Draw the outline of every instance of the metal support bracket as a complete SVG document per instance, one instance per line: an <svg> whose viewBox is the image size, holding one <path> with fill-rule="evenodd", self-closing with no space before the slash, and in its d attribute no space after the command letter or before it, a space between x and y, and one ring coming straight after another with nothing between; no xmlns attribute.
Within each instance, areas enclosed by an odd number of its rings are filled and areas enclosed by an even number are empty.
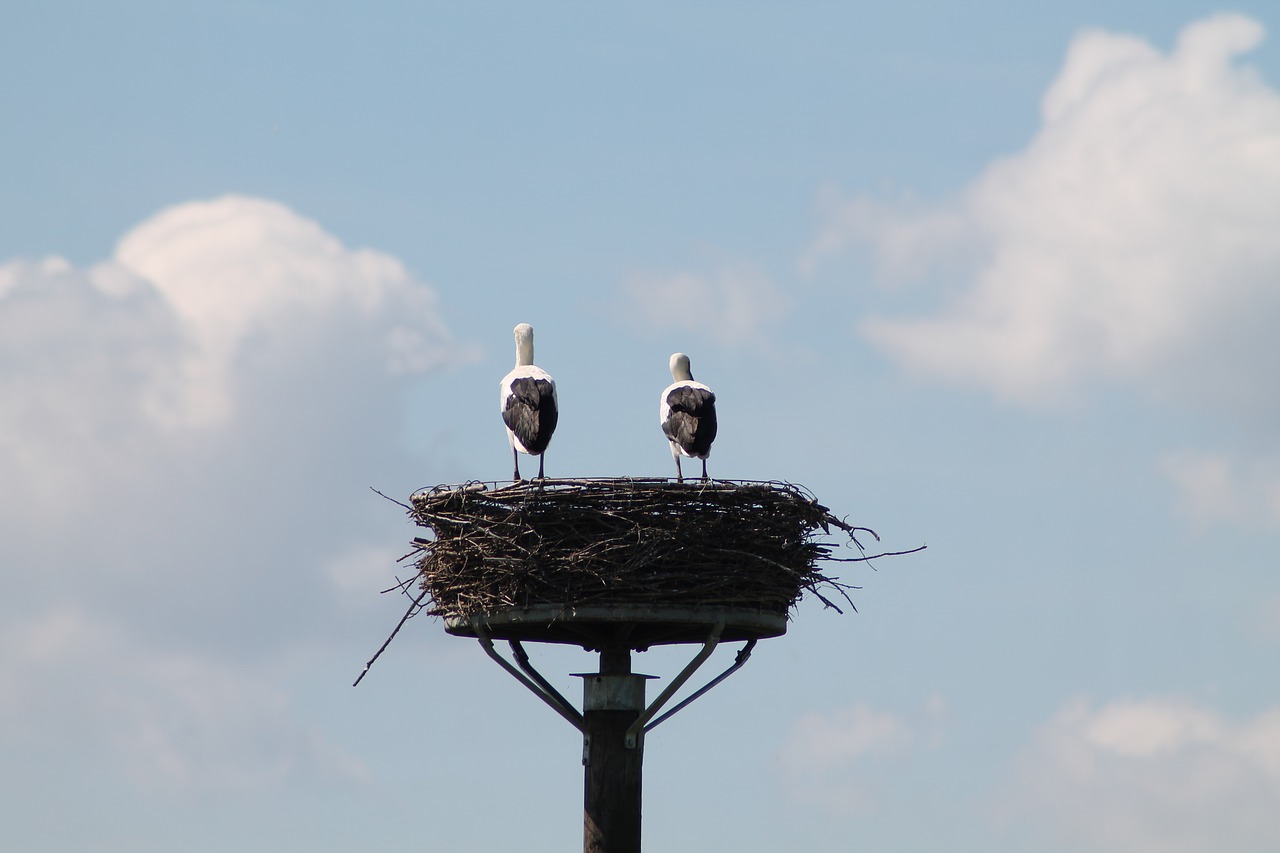
<svg viewBox="0 0 1280 853"><path fill-rule="evenodd" d="M758 640L750 639L738 653L732 665L699 689L660 715L658 713L671 698L692 676L712 654L718 645L724 626L723 621L713 626L702 648L651 704L642 712L625 733L625 746L630 749L637 748L642 736L702 696L744 665L749 658ZM472 616L471 626L486 654L559 715L585 735L585 723L583 715L540 673L533 666L527 653L518 640L508 641L516 666L496 651L490 631L479 616ZM584 764L589 754L590 742L584 738ZM637 678L647 678L652 676L633 676Z"/></svg>
<svg viewBox="0 0 1280 853"><path fill-rule="evenodd" d="M714 626L700 651L680 673L670 682L666 688L626 731L625 744L627 748L636 748L642 733L647 730L646 725L670 698L692 675L713 652L718 644L720 635L726 623L722 620Z"/></svg>
<svg viewBox="0 0 1280 853"><path fill-rule="evenodd" d="M757 640L753 638L748 641L736 656L734 663L723 672L698 690L644 726L645 734L716 686L744 665L749 658Z"/></svg>
<svg viewBox="0 0 1280 853"><path fill-rule="evenodd" d="M576 712L573 705L561 695L547 679L532 666L529 656L519 641L515 640L508 640L514 658L521 669L548 695L554 698L560 705ZM576 718L580 721L582 718L579 714Z"/></svg>
<svg viewBox="0 0 1280 853"><path fill-rule="evenodd" d="M528 656L517 642L511 640L511 646L523 673L496 652L490 633L479 617L473 617L470 623L486 653L505 670L578 730L584 731L584 717L539 673L530 664Z"/></svg>

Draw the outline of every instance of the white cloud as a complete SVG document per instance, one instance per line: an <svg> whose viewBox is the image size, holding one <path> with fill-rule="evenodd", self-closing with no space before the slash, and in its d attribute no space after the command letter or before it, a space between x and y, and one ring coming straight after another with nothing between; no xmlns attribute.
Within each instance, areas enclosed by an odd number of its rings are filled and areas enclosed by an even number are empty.
<svg viewBox="0 0 1280 853"><path fill-rule="evenodd" d="M875 784L867 769L876 767L885 759L899 757L908 750L936 743L947 708L941 697L932 697L919 714L901 715L875 709L864 702L825 713L810 712L797 719L778 755L783 783L791 797L840 813L864 810L873 805Z"/></svg>
<svg viewBox="0 0 1280 853"><path fill-rule="evenodd" d="M1245 505L1239 493L1239 488L1231 471L1230 460L1221 454L1205 453L1185 450L1164 456L1160 461L1160 469L1174 485L1178 496L1178 508L1181 515L1201 525L1216 521L1242 519Z"/></svg>
<svg viewBox="0 0 1280 853"><path fill-rule="evenodd" d="M1260 42L1264 32L1256 20L1221 14L1185 27L1173 51L1165 55L1140 39L1094 31L1078 35L1041 106L1041 128L1024 150L992 163L959 197L932 208L904 209L860 197L837 206L805 260L811 263L852 240L872 242L886 267L901 272L927 264L930 254L966 251L976 260L967 289L926 317L869 319L861 329L870 340L920 375L991 390L1000 396L1034 404L1059 402L1095 382L1122 382L1198 405L1221 405L1248 417L1280 415L1280 398L1273 380L1280 362L1271 331L1280 319L1280 140L1280 95L1234 59Z"/></svg>
<svg viewBox="0 0 1280 853"><path fill-rule="evenodd" d="M416 281L396 258L368 249L350 250L316 224L276 202L230 195L213 201L187 203L165 210L132 230L118 245L115 260L119 267L152 284L172 310L192 347L179 376L183 393L174 411L161 413L180 422L202 424L227 418L229 383L238 358L284 358L299 347L312 348L330 331L334 319L361 332L380 352L381 365L398 372L421 371L438 366L448 359L447 334L436 315L434 293Z"/></svg>
<svg viewBox="0 0 1280 853"><path fill-rule="evenodd" d="M821 771L851 763L860 757L875 751L899 749L911 741L910 728L905 722L892 714L875 710L863 702L828 714L808 713L798 720L783 751L786 763L802 766L808 771Z"/></svg>
<svg viewBox="0 0 1280 853"><path fill-rule="evenodd" d="M683 272L667 274L636 274L623 284L623 294L627 317L637 317L652 329L691 332L709 336L721 344L736 346L756 343L773 329L790 310L791 301L764 272L748 265L722 265L710 274Z"/></svg>
<svg viewBox="0 0 1280 853"><path fill-rule="evenodd" d="M365 771L293 706L291 686L334 644L347 641L353 675L401 606L351 609L359 583L373 602L395 574L394 537L407 538L402 515L368 489L403 477L416 463L400 442L402 396L411 374L433 371L458 358L429 288L385 253L348 249L320 226L273 202L233 196L164 210L125 235L114 258L81 269L60 258L0 263L0 558L7 590L0 598L1 745L41 743L148 783L232 787L279 784L300 774L359 781Z"/></svg>
<svg viewBox="0 0 1280 853"><path fill-rule="evenodd" d="M73 607L62 606L10 626L0 637L0 661L8 677L0 691L0 717L12 738L44 740L49 747L83 749L90 754L101 749L122 775L148 785L257 790L317 772L358 784L367 781L368 771L360 761L293 717L281 668L269 665L245 667L179 651L143 647L119 627Z"/></svg>
<svg viewBox="0 0 1280 853"><path fill-rule="evenodd" d="M1259 602L1255 619L1257 634L1270 640L1280 640L1280 595L1266 600Z"/></svg>
<svg viewBox="0 0 1280 853"><path fill-rule="evenodd" d="M18 261L0 265L0 477L7 485L0 493L0 505L17 514L37 516L24 507L48 507L52 501L73 497L86 481L126 479L130 461L149 447L147 414L170 380L169 366L184 356L184 339L168 304L154 289L107 264L81 271L58 257L35 262Z"/></svg>
<svg viewBox="0 0 1280 853"><path fill-rule="evenodd" d="M1280 524L1280 461L1256 454L1245 462L1226 454L1187 450L1165 454L1159 461L1159 469L1174 486L1177 498L1176 511L1200 529L1219 523L1230 523L1241 526L1260 526Z"/></svg>
<svg viewBox="0 0 1280 853"><path fill-rule="evenodd" d="M1270 709L1249 720L1231 721L1214 711L1181 699L1148 699L1113 703L1097 709L1082 699L1063 708L1042 728L1020 762L1001 807L1006 818L1045 833L1068 849L1125 853L1195 853L1226 850L1262 850L1280 847L1280 815L1273 806L1280 801L1280 708Z"/></svg>
<svg viewBox="0 0 1280 853"><path fill-rule="evenodd" d="M115 258L82 270L57 257L0 264L0 472L16 512L24 505L43 510L53 500L70 500L101 482L130 483L157 472L169 478L179 469L164 453L192 453L232 433L305 426L304 445L328 431L305 419L346 393L348 406L373 392L385 408L397 374L431 371L456 358L456 350L436 311L434 291L414 279L396 259L370 250L349 250L315 223L274 202L231 196L208 202L191 202L159 213L124 236ZM208 437L194 436L178 428L215 429ZM338 427L361 415L346 411L334 420Z"/></svg>
<svg viewBox="0 0 1280 853"><path fill-rule="evenodd" d="M1222 737L1222 728L1215 716L1205 710L1186 705L1147 701L1109 706L1094 713L1081 730L1085 739L1093 748L1126 757L1147 758L1178 752L1196 744L1216 741Z"/></svg>
<svg viewBox="0 0 1280 853"><path fill-rule="evenodd" d="M844 198L835 187L825 187L820 196L819 203L824 221L816 237L802 253L798 263L799 272L812 275L829 257L866 243L874 245L879 274L890 280L910 279L944 263L958 263L971 260L968 254L976 237L975 223L958 204L925 205L916 200L904 198L892 206L866 196Z"/></svg>

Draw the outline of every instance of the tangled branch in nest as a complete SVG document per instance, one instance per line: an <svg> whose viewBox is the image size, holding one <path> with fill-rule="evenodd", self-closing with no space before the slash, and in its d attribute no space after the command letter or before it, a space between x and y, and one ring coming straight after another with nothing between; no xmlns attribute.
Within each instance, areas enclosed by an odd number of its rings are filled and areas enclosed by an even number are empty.
<svg viewBox="0 0 1280 853"><path fill-rule="evenodd" d="M855 534L864 533L879 539L871 529L854 527L837 518L802 487L784 482L718 481L679 484L657 479L538 480L501 487L491 482L439 487L413 495L409 509L412 520L433 532L433 539L415 539L418 576L432 615L457 617L506 607L620 605L751 608L786 616L806 592L840 611L833 598L841 598L853 607L847 591L856 588L818 571L821 561L861 562L888 554L867 555ZM858 557L834 557L838 542L820 540L818 531L831 536L832 528L843 532L858 551Z"/></svg>

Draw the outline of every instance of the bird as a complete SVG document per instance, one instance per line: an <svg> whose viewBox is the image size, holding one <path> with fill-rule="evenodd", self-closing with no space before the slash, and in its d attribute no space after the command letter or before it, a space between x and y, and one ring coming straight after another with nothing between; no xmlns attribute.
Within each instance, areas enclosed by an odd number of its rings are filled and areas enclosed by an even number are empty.
<svg viewBox="0 0 1280 853"><path fill-rule="evenodd" d="M660 400L660 424L668 440L676 466L678 482L683 482L681 467L681 455L702 459L702 480L708 480L706 461L717 433L717 421L715 405L715 395L709 387L693 380L688 355L677 352L670 357L669 366L674 382L663 391Z"/></svg>
<svg viewBox="0 0 1280 853"><path fill-rule="evenodd" d="M558 400L556 384L552 376L534 364L533 327L523 322L513 329L516 346L516 365L500 382L500 409L513 454L515 482L521 481L518 453L539 456L538 479L544 479L544 455L558 422Z"/></svg>

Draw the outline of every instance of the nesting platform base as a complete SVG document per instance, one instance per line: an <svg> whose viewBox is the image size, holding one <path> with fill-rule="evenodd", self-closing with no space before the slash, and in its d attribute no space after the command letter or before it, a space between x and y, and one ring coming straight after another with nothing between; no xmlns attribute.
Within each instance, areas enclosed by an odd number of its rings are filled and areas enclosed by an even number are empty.
<svg viewBox="0 0 1280 853"><path fill-rule="evenodd" d="M589 650L620 646L641 650L655 645L704 642L716 625L723 625L720 635L721 641L730 642L777 637L786 633L786 615L747 609L723 608L682 608L633 605L629 606L607 606L503 608L465 616L445 616L445 630L454 636L478 637L477 624L494 639L580 645Z"/></svg>

